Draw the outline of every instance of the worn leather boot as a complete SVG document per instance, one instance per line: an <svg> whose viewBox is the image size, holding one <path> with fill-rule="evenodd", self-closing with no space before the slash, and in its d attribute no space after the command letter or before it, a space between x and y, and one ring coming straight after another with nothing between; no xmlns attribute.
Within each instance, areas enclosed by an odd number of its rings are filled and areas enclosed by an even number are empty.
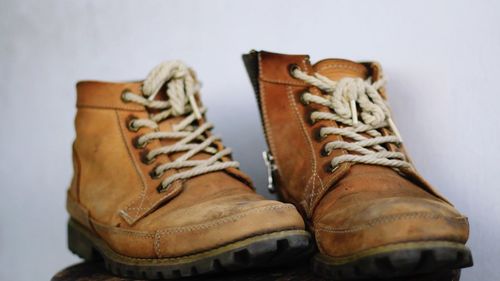
<svg viewBox="0 0 500 281"><path fill-rule="evenodd" d="M254 192L249 178L238 169L238 162L231 160L231 150L222 145L220 138L211 133L212 124L205 120L205 108L199 99L197 81L192 70L178 61L164 63L153 69L145 81L124 83L85 81L77 84L76 138L73 149L74 175L67 197L67 208L71 217L69 223L69 249L87 260L102 256L108 268L117 275L139 278L156 279L181 277L213 272L284 263L307 253L310 237L304 229L303 219L293 205L265 199Z"/></svg>
<svg viewBox="0 0 500 281"><path fill-rule="evenodd" d="M322 275L338 280L343 279L386 278L455 269L472 265L471 253L465 245L468 238L468 221L444 198L433 189L417 172L408 158L387 104L381 68L377 63L360 63L339 59L326 59L311 65L308 55L286 55L253 51L243 57L256 94L270 151L266 156L270 173L271 185L273 180L282 199L295 205L305 218L308 227L314 235L319 252L314 259L314 270Z"/></svg>

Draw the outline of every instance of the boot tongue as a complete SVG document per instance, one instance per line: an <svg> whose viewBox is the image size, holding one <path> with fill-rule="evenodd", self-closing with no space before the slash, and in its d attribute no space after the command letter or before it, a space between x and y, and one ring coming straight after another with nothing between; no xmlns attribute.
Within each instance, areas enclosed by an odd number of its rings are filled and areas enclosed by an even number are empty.
<svg viewBox="0 0 500 281"><path fill-rule="evenodd" d="M369 73L368 69L365 65L351 61L342 59L326 59L320 61L313 65L313 70L318 73L334 81L337 81L341 79L346 77L367 79Z"/></svg>

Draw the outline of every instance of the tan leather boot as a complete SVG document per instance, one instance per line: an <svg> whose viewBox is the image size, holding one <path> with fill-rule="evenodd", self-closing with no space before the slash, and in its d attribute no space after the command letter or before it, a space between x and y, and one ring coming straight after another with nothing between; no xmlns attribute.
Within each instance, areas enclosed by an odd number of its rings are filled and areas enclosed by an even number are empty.
<svg viewBox="0 0 500 281"><path fill-rule="evenodd" d="M387 105L380 64L374 63L359 63L338 59L326 59L312 65L306 55L285 55L253 51L243 57L256 93L270 152L267 156L271 173L278 191L284 201L293 203L301 212L315 238L319 252L314 259L314 268L317 273L336 279L359 279L371 277L392 277L466 267L472 265L471 253L464 244L468 238L468 221L452 205L432 188L417 172L409 160Z"/></svg>
<svg viewBox="0 0 500 281"><path fill-rule="evenodd" d="M75 174L68 192L67 207L71 217L69 224L69 249L86 259L102 256L108 268L115 274L132 277L152 279L188 276L212 272L283 263L307 253L310 236L304 229L303 219L293 205L267 200L255 193L247 176L238 169L239 164L231 159L231 151L223 146L219 138L211 133L212 124L205 120L205 109L199 99L197 82L193 72L180 62L165 62L154 69L144 82L119 83L86 81L77 84L76 138L73 149L74 169Z"/></svg>

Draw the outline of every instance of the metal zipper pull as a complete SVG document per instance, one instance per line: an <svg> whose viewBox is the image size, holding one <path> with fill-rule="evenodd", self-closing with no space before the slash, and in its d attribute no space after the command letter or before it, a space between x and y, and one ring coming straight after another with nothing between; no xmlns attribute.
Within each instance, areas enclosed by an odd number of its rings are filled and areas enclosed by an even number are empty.
<svg viewBox="0 0 500 281"><path fill-rule="evenodd" d="M268 178L268 187L269 192L274 193L275 191L274 181L273 176L273 172L277 170L277 168L274 162L274 158L270 152L265 150L262 154L265 163L267 168Z"/></svg>

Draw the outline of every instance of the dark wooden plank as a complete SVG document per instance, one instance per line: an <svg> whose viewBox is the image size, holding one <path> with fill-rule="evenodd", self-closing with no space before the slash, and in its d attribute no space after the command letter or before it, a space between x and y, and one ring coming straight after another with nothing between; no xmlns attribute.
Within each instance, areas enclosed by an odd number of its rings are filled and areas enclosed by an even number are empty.
<svg viewBox="0 0 500 281"><path fill-rule="evenodd" d="M183 281L273 281L326 281L324 279L317 277L310 272L308 265L284 268L260 269L256 269L247 271L214 275L206 276L201 276L193 278L184 278ZM71 266L57 273L52 279L52 281L131 281L131 279L125 279L114 276L106 271L101 263L94 263L86 262ZM459 271L449 271L431 275L411 277L407 277L400 279L396 279L391 281L459 281Z"/></svg>

